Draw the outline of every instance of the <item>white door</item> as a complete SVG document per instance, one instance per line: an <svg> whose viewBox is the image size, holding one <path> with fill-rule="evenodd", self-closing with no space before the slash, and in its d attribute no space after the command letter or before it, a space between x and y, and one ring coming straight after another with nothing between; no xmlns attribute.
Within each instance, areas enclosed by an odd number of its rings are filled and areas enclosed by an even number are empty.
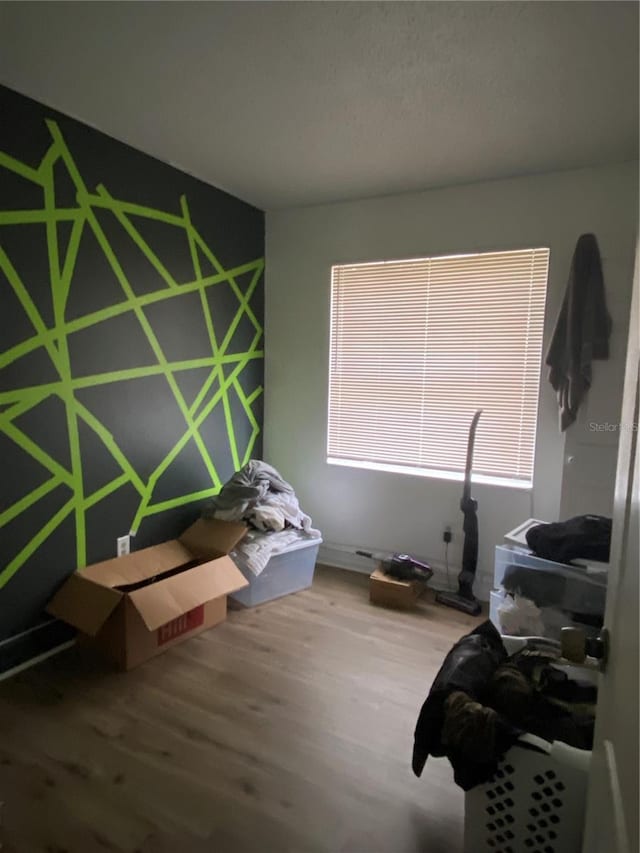
<svg viewBox="0 0 640 853"><path fill-rule="evenodd" d="M639 659L638 652L639 498L640 484L638 446L639 345L638 341L640 321L639 292L639 255L637 249L620 434L614 505L609 584L605 620L611 639L608 667L600 679L599 697L594 748L590 774L583 853L637 853L640 849L638 826L638 721Z"/></svg>

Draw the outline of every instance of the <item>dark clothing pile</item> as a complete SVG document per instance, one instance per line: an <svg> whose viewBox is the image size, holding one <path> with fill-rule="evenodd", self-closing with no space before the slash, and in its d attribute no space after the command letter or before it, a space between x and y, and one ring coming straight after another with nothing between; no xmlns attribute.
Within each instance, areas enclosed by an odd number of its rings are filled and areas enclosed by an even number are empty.
<svg viewBox="0 0 640 853"><path fill-rule="evenodd" d="M502 717L492 716L491 736L487 755L468 754L446 739L450 727L445 729L447 718L447 701L452 694L462 693L470 700L479 701L485 692L487 685L500 665L506 663L508 657L499 634L491 622L485 622L456 643L447 655L433 683L429 694L421 709L415 730L412 766L415 775L420 776L429 755L436 757L447 756L453 766L456 782L466 790L490 777L497 766L497 757L507 751L523 731ZM468 738L482 746L480 733L477 728L478 737Z"/></svg>
<svg viewBox="0 0 640 853"><path fill-rule="evenodd" d="M420 713L415 730L412 765L415 775L420 776L429 755L436 757L447 756L452 764L456 783L466 791L488 781L496 771L500 759L524 732L529 732L550 741L559 740L581 749L590 749L592 745L596 694L596 686L568 678L566 673L552 665L556 652L546 648L532 650L526 649L509 657L498 632L490 621L486 621L456 643L446 657Z"/></svg>
<svg viewBox="0 0 640 853"><path fill-rule="evenodd" d="M608 359L611 320L607 310L599 249L595 235L583 234L578 239L574 253L564 299L546 358L546 363L549 367L549 381L556 392L560 411L560 427L563 432L575 421L578 409L592 382L592 359Z"/></svg>
<svg viewBox="0 0 640 853"><path fill-rule="evenodd" d="M568 563L576 559L593 560L604 562L609 561L612 523L610 518L594 515L583 515L571 518L563 522L535 525L526 531L526 540L529 547L538 557L560 563Z"/></svg>

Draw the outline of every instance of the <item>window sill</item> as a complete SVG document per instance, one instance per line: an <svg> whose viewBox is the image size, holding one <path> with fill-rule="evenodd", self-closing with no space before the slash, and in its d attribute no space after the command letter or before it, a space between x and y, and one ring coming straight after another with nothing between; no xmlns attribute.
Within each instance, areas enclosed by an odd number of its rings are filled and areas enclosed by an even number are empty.
<svg viewBox="0 0 640 853"><path fill-rule="evenodd" d="M432 479L464 482L464 473L432 469L378 463L367 461L349 460L327 457L327 464L390 473L395 473ZM474 473L471 480L475 484L482 484L526 491L532 491L532 482L508 478L494 477Z"/></svg>

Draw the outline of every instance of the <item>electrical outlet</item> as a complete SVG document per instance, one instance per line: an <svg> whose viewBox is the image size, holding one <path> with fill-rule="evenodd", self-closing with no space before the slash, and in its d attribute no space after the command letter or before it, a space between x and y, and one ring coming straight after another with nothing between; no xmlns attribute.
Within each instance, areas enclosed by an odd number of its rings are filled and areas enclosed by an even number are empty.
<svg viewBox="0 0 640 853"><path fill-rule="evenodd" d="M444 530L443 533L443 541L448 544L452 541L452 535L451 526L447 525Z"/></svg>
<svg viewBox="0 0 640 853"><path fill-rule="evenodd" d="M117 555L118 557L126 555L130 553L130 535L126 535L117 538Z"/></svg>

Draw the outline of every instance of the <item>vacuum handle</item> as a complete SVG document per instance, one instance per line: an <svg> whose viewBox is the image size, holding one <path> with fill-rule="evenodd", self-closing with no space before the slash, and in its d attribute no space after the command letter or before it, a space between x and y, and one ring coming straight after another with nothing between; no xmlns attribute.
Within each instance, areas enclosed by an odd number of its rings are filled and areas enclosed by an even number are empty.
<svg viewBox="0 0 640 853"><path fill-rule="evenodd" d="M471 489L471 480L474 448L476 431L479 419L484 409L478 409L475 413L472 419L468 435L467 454L465 468L465 475L463 491L463 502L470 499Z"/></svg>

